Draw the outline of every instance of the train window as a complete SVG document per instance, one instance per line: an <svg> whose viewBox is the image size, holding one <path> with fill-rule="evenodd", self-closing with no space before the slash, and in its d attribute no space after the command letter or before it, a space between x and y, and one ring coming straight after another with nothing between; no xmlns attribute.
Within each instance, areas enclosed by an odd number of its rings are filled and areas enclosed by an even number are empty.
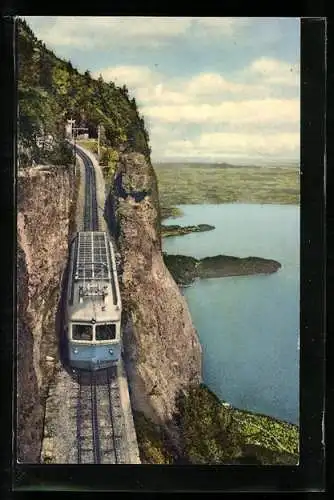
<svg viewBox="0 0 334 500"><path fill-rule="evenodd" d="M97 341L108 340L112 340L116 338L116 328L115 324L105 324L101 325L96 325L96 329L95 331L96 335L96 339Z"/></svg>
<svg viewBox="0 0 334 500"><path fill-rule="evenodd" d="M78 324L73 324L72 327L72 338L73 340L84 341L82 340L88 341L92 341L92 328L90 325Z"/></svg>

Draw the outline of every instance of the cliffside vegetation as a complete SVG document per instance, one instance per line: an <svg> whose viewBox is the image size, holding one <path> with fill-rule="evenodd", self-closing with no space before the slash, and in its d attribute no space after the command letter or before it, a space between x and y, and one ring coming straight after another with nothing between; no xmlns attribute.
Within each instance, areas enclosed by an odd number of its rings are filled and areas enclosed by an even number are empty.
<svg viewBox="0 0 334 500"><path fill-rule="evenodd" d="M180 398L179 405L179 420L182 430L185 454L190 463L197 464L239 463L268 465L273 464L298 464L299 436L298 427L291 424L274 419L270 417L239 410L222 404L219 399L203 384L198 387L193 388L188 394Z"/></svg>
<svg viewBox="0 0 334 500"><path fill-rule="evenodd" d="M236 409L220 402L218 398L205 385L193 386L188 392L179 395L175 420L180 429L181 443L178 453L171 449L162 429L139 413L134 414L141 456L142 463L207 464L225 464L294 465L298 464L299 442L299 434L298 427L291 424L274 419L270 417Z"/></svg>
<svg viewBox="0 0 334 500"><path fill-rule="evenodd" d="M169 464L174 463L175 459L174 457L168 448L168 439L162 427L155 424L142 413L137 411L133 413L141 461L144 464Z"/></svg>
<svg viewBox="0 0 334 500"><path fill-rule="evenodd" d="M114 162L115 152L120 149L126 152L136 151L149 157L148 136L143 119L138 112L135 99L130 97L126 86L118 87L112 82L108 83L104 82L102 76L95 80L87 70L83 75L70 62L60 59L37 38L24 20L17 19L18 72L19 140L18 146L19 166L31 165L33 161L37 163L68 164L72 162L72 151L64 140L66 120L72 118L76 120L76 126L88 127L90 137L97 137L97 128L99 124L103 131L101 139L106 161Z"/></svg>
<svg viewBox="0 0 334 500"><path fill-rule="evenodd" d="M203 232L213 230L216 228L214 226L207 224L199 224L197 225L186 226L174 225L162 225L162 236L165 237L169 237L188 234L194 232Z"/></svg>

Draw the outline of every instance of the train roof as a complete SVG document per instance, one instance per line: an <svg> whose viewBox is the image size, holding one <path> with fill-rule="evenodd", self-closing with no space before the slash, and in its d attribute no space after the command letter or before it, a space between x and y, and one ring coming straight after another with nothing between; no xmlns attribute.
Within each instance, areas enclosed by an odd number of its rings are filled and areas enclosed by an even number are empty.
<svg viewBox="0 0 334 500"><path fill-rule="evenodd" d="M93 318L96 322L101 321L119 321L121 313L121 301L118 284L117 272L115 258L107 233L103 232L79 232L74 242L74 250L72 264L72 270L70 280L69 310L71 321L91 321Z"/></svg>
<svg viewBox="0 0 334 500"><path fill-rule="evenodd" d="M105 280L110 281L112 278L114 269L116 272L116 267L114 255L111 255L107 233L103 232L93 232L79 232L77 238L77 252L75 262L75 279L83 281L92 280Z"/></svg>

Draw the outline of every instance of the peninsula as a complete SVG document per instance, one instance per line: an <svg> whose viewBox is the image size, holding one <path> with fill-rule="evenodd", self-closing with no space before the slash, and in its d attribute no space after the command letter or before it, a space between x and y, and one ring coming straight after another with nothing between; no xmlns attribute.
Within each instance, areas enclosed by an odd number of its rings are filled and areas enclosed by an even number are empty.
<svg viewBox="0 0 334 500"><path fill-rule="evenodd" d="M232 276L252 275L259 274L271 274L278 271L281 267L281 264L275 260L249 256L245 258L241 258L225 255L219 255L211 257L206 257L202 259L197 259L193 257L180 255L169 255L164 252L164 259L165 263L173 277L179 286L190 286L196 279L217 278Z"/></svg>

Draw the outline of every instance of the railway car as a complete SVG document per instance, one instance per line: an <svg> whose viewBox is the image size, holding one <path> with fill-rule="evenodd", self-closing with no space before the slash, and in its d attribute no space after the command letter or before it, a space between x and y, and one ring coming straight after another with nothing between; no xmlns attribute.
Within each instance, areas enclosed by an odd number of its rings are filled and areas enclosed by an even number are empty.
<svg viewBox="0 0 334 500"><path fill-rule="evenodd" d="M105 232L84 231L78 232L71 245L65 319L65 332L67 340L68 360L70 367L76 369L93 371L117 365L121 355L121 316L122 310L114 250L110 240Z"/></svg>

